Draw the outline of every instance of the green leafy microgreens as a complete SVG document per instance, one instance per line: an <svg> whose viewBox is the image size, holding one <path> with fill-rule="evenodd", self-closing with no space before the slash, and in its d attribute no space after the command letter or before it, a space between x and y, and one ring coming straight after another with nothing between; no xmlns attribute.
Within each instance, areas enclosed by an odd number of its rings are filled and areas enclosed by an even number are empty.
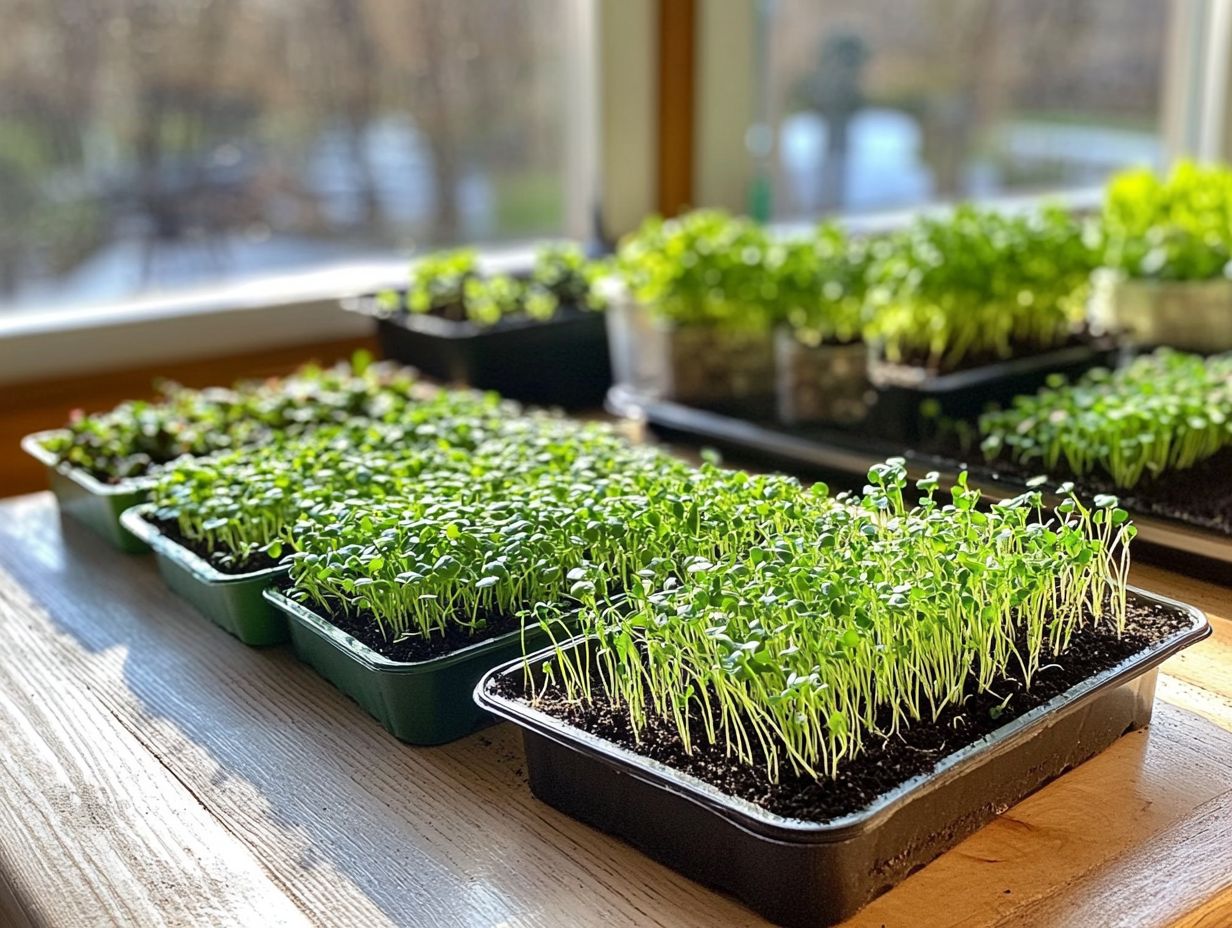
<svg viewBox="0 0 1232 928"><path fill-rule="evenodd" d="M463 293L463 301L467 320L482 326L494 325L506 317L521 312L525 295L523 283L509 275L493 275L489 277L473 278L467 281ZM538 318L550 318L556 310L556 299L545 290L540 289L537 299L532 302Z"/></svg>
<svg viewBox="0 0 1232 928"><path fill-rule="evenodd" d="M679 324L762 330L784 321L804 344L841 343L858 340L862 334L867 271L875 238L849 238L837 224L824 223L808 234L773 238L751 221L712 210L699 210L669 221L653 218L621 243L615 264L636 299L652 313Z"/></svg>
<svg viewBox="0 0 1232 928"><path fill-rule="evenodd" d="M786 507L767 500L751 477L745 511L760 520L761 543L706 541L707 555L687 561L683 573L647 574L626 588L624 603L589 602L581 613L583 629L594 638L594 648L559 648L543 668L545 687L562 687L570 700L609 704L626 714L638 735L653 717L672 725L689 752L700 742L723 746L729 755L779 778L783 770L833 777L841 761L860 752L871 737L889 735L913 719L932 718L961 699L971 681L987 692L1006 671L1019 671L1029 682L1045 662L1066 648L1075 630L1087 622L1110 622L1120 631L1126 619L1127 546L1135 531L1110 496L1088 508L1068 496L1048 519L1037 491L982 511L963 474L952 489L952 504L936 502L937 475L919 481L923 501L911 508L903 501L906 476L901 459L872 468L867 486L851 507L818 493L793 492Z"/></svg>
<svg viewBox="0 0 1232 928"><path fill-rule="evenodd" d="M477 255L470 248L427 254L412 264L408 287L405 295L392 291L385 291L378 295L378 301L386 312L404 311L411 313L432 314L461 321L465 316L464 290L468 282L480 276Z"/></svg>
<svg viewBox="0 0 1232 928"><path fill-rule="evenodd" d="M1114 176L1108 184L1102 218L1105 265L1132 277L1168 280L1206 280L1230 276L1232 256L1232 170L1222 166L1201 166L1181 160L1163 180L1148 169L1130 170Z"/></svg>
<svg viewBox="0 0 1232 928"><path fill-rule="evenodd" d="M577 597L607 595L612 579L608 574L587 572L587 565L602 553L617 566L670 549L670 537L635 553L611 548L631 520L649 519L647 499L638 493L641 464L661 464L663 472L684 473L685 466L648 449L634 449L603 429L547 428L542 421L515 434L496 435L471 455L471 466L462 480L438 471L424 471L410 495L385 499L355 498L312 512L295 529L299 552L290 557L293 596L323 609L370 613L391 640L408 634L428 636L454 624L474 629L496 616L516 616L532 609L561 615Z"/></svg>
<svg viewBox="0 0 1232 928"><path fill-rule="evenodd" d="M1145 477L1188 468L1232 444L1232 354L1207 358L1161 349L1113 372L1103 369L1092 370L1070 386L1059 378L1034 395L1016 398L1010 409L986 414L980 419L983 451L989 460L1004 458L1028 466L1038 465L1051 470L1063 463L1075 477L1101 470L1110 476L1118 487L1133 487Z"/></svg>
<svg viewBox="0 0 1232 928"><path fill-rule="evenodd" d="M531 277L532 282L547 291L561 304L597 310L605 308L603 298L594 287L603 266L599 263L588 259L580 246L572 243L560 243L542 246L537 252Z"/></svg>
<svg viewBox="0 0 1232 928"><path fill-rule="evenodd" d="M276 559L295 545L290 529L306 510L352 496L379 497L402 491L426 469L464 473L472 467L470 454L517 413L516 408L490 395L443 391L401 408L387 423L359 418L342 425L322 427L306 436L206 458L182 460L160 474L150 493L157 519L175 522L182 537L205 544L220 567L239 567L260 551Z"/></svg>
<svg viewBox="0 0 1232 928"><path fill-rule="evenodd" d="M1033 351L1062 344L1080 327L1084 312L1083 297L1096 256L1080 223L1058 208L1045 208L1029 214L1010 215L963 205L945 218L920 217L911 228L874 246L875 260L869 272L869 301L873 316L867 336L880 342L890 362L920 364L942 370L952 370L971 357L1007 358L1017 351Z"/></svg>
<svg viewBox="0 0 1232 928"><path fill-rule="evenodd" d="M796 338L803 343L814 346L825 343L845 343L860 340L865 322L867 276L877 238L851 238L836 224L826 223L819 226L813 235L786 240L768 250L767 271L777 279L777 290L783 313Z"/></svg>
<svg viewBox="0 0 1232 928"><path fill-rule="evenodd" d="M753 222L715 210L699 210L666 221L653 217L620 243L616 266L635 299L652 313L680 325L713 325L748 330L766 330L779 320L782 310L778 297L776 279L766 271L767 251L771 245L764 231Z"/></svg>
<svg viewBox="0 0 1232 928"><path fill-rule="evenodd" d="M290 378L240 384L232 389L189 390L172 384L160 384L161 399L155 402L131 401L109 412L89 416L75 415L66 432L47 441L45 446L63 462L110 482L145 476L155 468L184 455L202 455L259 444L280 435L294 435L323 424L363 416L380 419L393 414L410 400L415 389L408 370L387 365L373 365L361 352L352 363L324 369L309 365Z"/></svg>
<svg viewBox="0 0 1232 928"><path fill-rule="evenodd" d="M595 309L602 309L602 300L592 288L601 266L588 261L580 248L572 243L545 245L536 252L533 269L528 276L483 273L473 250L465 249L428 254L414 263L407 292L385 291L376 296L381 314L393 314L401 311L434 315L454 321L467 321L482 327L492 326L508 318L522 316L541 321L552 319L561 305Z"/></svg>
<svg viewBox="0 0 1232 928"><path fill-rule="evenodd" d="M656 579L686 576L728 550L760 543L791 522L802 495L798 483L783 477L753 477L708 466L698 470L650 448L631 446L607 429L531 421L520 423L521 434L495 435L471 455L475 466L463 481L430 470L421 474L412 496L351 500L310 514L295 527L298 551L289 557L293 596L325 612L367 613L392 640L406 635L431 636L453 625L476 630L495 617L533 616L548 625L582 605L615 602L629 586Z"/></svg>

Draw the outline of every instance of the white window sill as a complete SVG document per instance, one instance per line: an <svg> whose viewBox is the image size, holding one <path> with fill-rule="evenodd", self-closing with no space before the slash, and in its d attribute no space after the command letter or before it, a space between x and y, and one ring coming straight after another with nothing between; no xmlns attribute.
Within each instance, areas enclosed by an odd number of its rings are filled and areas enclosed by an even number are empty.
<svg viewBox="0 0 1232 928"><path fill-rule="evenodd" d="M358 263L171 294L151 296L118 304L0 313L0 386L171 362L363 336L372 333L371 321L339 309L340 299L402 285L407 277L408 261ZM528 265L535 246L523 244L502 249L485 249L481 257L486 266L496 271Z"/></svg>

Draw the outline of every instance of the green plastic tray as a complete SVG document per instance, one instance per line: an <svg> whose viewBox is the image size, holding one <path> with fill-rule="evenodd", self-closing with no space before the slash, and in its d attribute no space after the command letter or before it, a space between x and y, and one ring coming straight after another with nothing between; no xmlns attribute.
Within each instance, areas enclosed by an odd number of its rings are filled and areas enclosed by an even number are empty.
<svg viewBox="0 0 1232 928"><path fill-rule="evenodd" d="M551 643L547 632L540 627L527 628L525 635L517 631L471 645L442 656L419 662L398 662L380 655L314 612L271 587L262 595L289 618L292 645L298 657L351 697L398 739L416 745L435 745L455 740L496 720L472 700L477 682L493 667L523 655L523 648L533 651ZM569 632L562 627L561 641L569 637Z"/></svg>
<svg viewBox="0 0 1232 928"><path fill-rule="evenodd" d="M203 559L164 535L144 517L154 508L150 503L130 509L121 515L121 522L126 529L153 549L161 575L171 589L194 605L199 612L247 645L262 647L282 643L288 640L287 622L282 614L263 598L262 593L272 582L284 574L288 568L278 566L241 574L229 574L219 571Z"/></svg>
<svg viewBox="0 0 1232 928"><path fill-rule="evenodd" d="M60 509L64 514L85 525L121 551L134 554L148 553L150 547L121 526L122 512L147 500L149 481L137 479L124 480L116 484L105 484L84 471L64 465L44 445L45 440L64 431L50 430L27 435L22 439L21 448L47 468L49 487L56 497Z"/></svg>

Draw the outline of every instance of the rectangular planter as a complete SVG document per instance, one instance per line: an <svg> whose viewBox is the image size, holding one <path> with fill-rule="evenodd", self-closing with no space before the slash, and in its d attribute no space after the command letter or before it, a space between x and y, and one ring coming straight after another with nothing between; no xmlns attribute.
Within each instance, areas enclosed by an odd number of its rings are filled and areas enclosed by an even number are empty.
<svg viewBox="0 0 1232 928"><path fill-rule="evenodd" d="M218 570L201 557L166 536L144 517L154 508L149 503L126 511L120 518L124 527L154 551L159 571L169 588L188 601L203 615L247 645L258 647L275 645L287 641L289 636L285 618L263 598L262 593L269 585L286 573L286 568L278 566L245 573L229 574Z"/></svg>
<svg viewBox="0 0 1232 928"><path fill-rule="evenodd" d="M49 485L62 513L86 526L122 552L136 554L147 553L150 548L121 525L120 518L124 511L147 500L149 481L137 479L124 480L116 484L105 484L85 471L62 464L44 445L45 441L61 430L50 430L27 435L22 439L21 448L46 467Z"/></svg>
<svg viewBox="0 0 1232 928"><path fill-rule="evenodd" d="M295 655L352 698L398 740L417 745L434 745L456 740L495 720L475 703L472 696L478 680L490 669L524 653L523 634L515 631L431 659L412 663L391 660L358 641L317 613L274 589L266 589L264 597L287 618ZM549 641L546 632L537 626L526 629L525 649L538 649ZM562 628L560 637L567 639L569 632Z"/></svg>
<svg viewBox="0 0 1232 928"><path fill-rule="evenodd" d="M870 428L879 436L914 441L927 436L938 418L970 419L979 415L991 404L1006 405L1019 395L1033 393L1043 386L1052 374L1075 377L1094 367L1114 363L1118 350L1109 342L1069 346L1039 354L945 374L932 374L921 368L892 364L880 359L869 359L869 376L877 392L876 406L870 420Z"/></svg>
<svg viewBox="0 0 1232 928"><path fill-rule="evenodd" d="M776 407L779 420L787 425L825 424L843 426L857 425L866 419L876 401L876 395L868 378L868 350L864 343L803 345L788 328L779 328L775 334L775 367Z"/></svg>
<svg viewBox="0 0 1232 928"><path fill-rule="evenodd" d="M423 314L379 312L374 298L345 301L344 308L376 318L378 343L383 357L404 363L441 382L499 392L506 397L529 403L570 408L590 407L600 403L612 381L603 313L564 307L551 320L509 319L488 328Z"/></svg>
<svg viewBox="0 0 1232 928"><path fill-rule="evenodd" d="M772 332L734 330L705 325L677 325L651 315L645 308L626 296L612 303L606 315L618 383L634 393L705 408L730 410L759 405L774 396L774 346Z"/></svg>
<svg viewBox="0 0 1232 928"><path fill-rule="evenodd" d="M1146 726L1151 717L1158 665L1173 653L1211 634L1204 614L1174 600L1134 590L1134 597L1163 604L1188 616L1189 626L1148 650L1084 682L941 761L934 770L900 785L857 813L824 823L788 819L726 794L701 781L570 726L523 703L489 692L489 682L499 675L522 681L525 663L518 660L491 672L474 691L479 705L523 727L531 790L538 798L572 816L626 840L654 858L707 885L729 892L772 921L789 926L825 926L842 920L1045 783L1105 749L1126 732ZM532 655L528 664L535 669L550 652Z"/></svg>
<svg viewBox="0 0 1232 928"><path fill-rule="evenodd" d="M1111 269L1101 269L1094 274L1091 307L1092 321L1106 330L1123 334L1137 347L1167 346L1203 354L1211 354L1232 350L1232 280L1224 279L1185 281L1133 279Z"/></svg>

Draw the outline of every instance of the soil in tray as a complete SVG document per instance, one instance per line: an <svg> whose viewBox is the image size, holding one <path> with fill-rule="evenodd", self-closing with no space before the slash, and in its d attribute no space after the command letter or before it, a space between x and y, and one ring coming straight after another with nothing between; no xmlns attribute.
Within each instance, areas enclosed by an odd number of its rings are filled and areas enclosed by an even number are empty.
<svg viewBox="0 0 1232 928"><path fill-rule="evenodd" d="M997 681L992 688L1001 697L977 693L971 685L962 704L946 709L936 722L920 721L879 744L867 743L863 754L840 764L837 779L819 781L785 772L778 784L770 782L763 771L726 758L721 747L708 746L700 739L692 756L686 753L672 726L654 720L635 744L626 716L608 706L576 706L549 695L535 707L571 725L702 780L728 794L751 801L773 813L802 820L822 822L862 810L876 798L916 776L930 772L940 760L1082 682L1188 626L1188 618L1164 606L1131 602L1125 635L1118 640L1114 630L1080 629L1073 637L1070 648L1056 663L1038 671L1030 691L1023 688L1020 678L1009 676ZM512 676L493 680L494 690L507 698L523 699L521 687Z"/></svg>
<svg viewBox="0 0 1232 928"><path fill-rule="evenodd" d="M1146 480L1130 490L1116 488L1111 482L1090 476L1074 481L1078 487L1089 487L1118 496L1123 506L1132 513L1139 513L1171 519L1232 536L1232 450L1226 450L1190 469L1174 471Z"/></svg>
<svg viewBox="0 0 1232 928"><path fill-rule="evenodd" d="M1232 447L1188 469L1169 471L1157 477L1147 476L1133 488L1119 488L1107 476L1097 472L1080 477L1074 475L1062 464L1048 474L1052 479L1046 490L1066 481L1072 481L1082 495L1087 497L1102 493L1114 495L1130 513L1174 520L1194 527L1232 536ZM1024 481L1046 470L1042 467L1030 467L1002 461L984 464L979 452L957 452L951 449L935 452L955 460L969 460L974 472L984 471L1003 481Z"/></svg>
<svg viewBox="0 0 1232 928"><path fill-rule="evenodd" d="M356 615L348 615L339 608L323 615L333 625L374 651L393 661L415 663L446 655L472 645L518 630L522 626L518 617L495 614L484 617L485 627L474 632L455 623L449 623L444 634L434 634L430 639L417 636L408 637L398 641L390 641L370 613L362 612ZM285 594L293 584L288 578L284 578L277 586Z"/></svg>
<svg viewBox="0 0 1232 928"><path fill-rule="evenodd" d="M942 368L935 364L926 352L910 351L900 361L892 362L879 355L878 362L905 368L923 368L930 376L943 376L994 365L1003 364L1093 343L1090 337L1078 334L1045 348L1033 343L1013 342L1008 356L989 350L967 353L958 364Z"/></svg>
<svg viewBox="0 0 1232 928"><path fill-rule="evenodd" d="M149 519L150 523L156 527L166 538L197 555L221 573L232 575L244 574L278 566L278 561L261 552L257 552L238 563L223 563L220 559L224 556L202 541L190 539L182 534L176 521L170 520Z"/></svg>

